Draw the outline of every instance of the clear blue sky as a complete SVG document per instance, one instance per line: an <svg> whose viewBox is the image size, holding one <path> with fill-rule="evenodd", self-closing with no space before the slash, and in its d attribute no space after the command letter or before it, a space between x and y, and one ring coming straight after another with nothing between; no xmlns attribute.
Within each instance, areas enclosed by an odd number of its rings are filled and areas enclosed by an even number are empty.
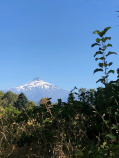
<svg viewBox="0 0 119 158"><path fill-rule="evenodd" d="M97 68L98 63L94 59L93 55L98 48L91 48L91 44L94 43L97 36L91 33L95 30L102 30L109 25L113 28L108 31L107 36L111 36L112 40L110 41L113 45L112 51L119 53L119 18L117 17L119 13L114 11L119 10L119 0L5 0L0 2L0 73L0 90L4 89L14 87L25 84L34 78L39 77L48 82L56 85L64 89L69 90L73 89L74 86L86 88L96 88L101 84L96 84L96 82L102 74L98 74L93 75L94 68ZM109 60L114 62L112 68L117 69L119 66L119 55L113 55Z"/></svg>

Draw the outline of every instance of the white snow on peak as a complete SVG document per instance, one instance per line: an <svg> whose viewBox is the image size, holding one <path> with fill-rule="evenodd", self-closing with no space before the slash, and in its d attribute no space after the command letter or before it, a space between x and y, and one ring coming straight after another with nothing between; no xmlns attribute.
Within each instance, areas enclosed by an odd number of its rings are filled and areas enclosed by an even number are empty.
<svg viewBox="0 0 119 158"><path fill-rule="evenodd" d="M29 89L37 87L43 89L48 89L46 90L51 89L60 89L60 88L54 85L44 81L42 79L37 77L38 78L35 78L31 81L21 86L15 88L19 91L22 90L24 90Z"/></svg>
<svg viewBox="0 0 119 158"><path fill-rule="evenodd" d="M52 98L52 102L56 102L58 98L62 98L65 102L66 101L69 93L68 91L61 89L61 88L49 83L42 80L42 79L38 77L36 78L35 78L31 81L25 84L18 87L15 87L4 90L2 91L4 92L8 91L12 91L14 93L18 94L22 92L27 96L28 100L31 100L37 102L42 98L45 97L50 97Z"/></svg>

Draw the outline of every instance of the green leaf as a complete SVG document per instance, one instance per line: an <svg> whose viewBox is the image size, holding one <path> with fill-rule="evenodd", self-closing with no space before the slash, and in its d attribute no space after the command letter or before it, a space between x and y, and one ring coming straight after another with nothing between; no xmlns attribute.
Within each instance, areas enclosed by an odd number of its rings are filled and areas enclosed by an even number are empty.
<svg viewBox="0 0 119 158"><path fill-rule="evenodd" d="M97 38L96 41L98 43L99 43L101 39Z"/></svg>
<svg viewBox="0 0 119 158"><path fill-rule="evenodd" d="M101 77L104 79L108 78L108 75L104 76Z"/></svg>
<svg viewBox="0 0 119 158"><path fill-rule="evenodd" d="M98 64L100 68L101 66L103 69L103 63L100 63Z"/></svg>
<svg viewBox="0 0 119 158"><path fill-rule="evenodd" d="M99 54L101 54L102 56L103 52L99 51L97 51L94 56L94 57Z"/></svg>
<svg viewBox="0 0 119 158"><path fill-rule="evenodd" d="M119 69L118 67L117 72L119 75Z"/></svg>
<svg viewBox="0 0 119 158"><path fill-rule="evenodd" d="M106 37L101 39L103 40L101 41L106 42L106 40L111 40L111 37Z"/></svg>
<svg viewBox="0 0 119 158"><path fill-rule="evenodd" d="M94 74L95 73L99 71L103 71L104 70L100 68L99 70L98 68L94 70Z"/></svg>
<svg viewBox="0 0 119 158"><path fill-rule="evenodd" d="M99 45L101 44L95 43L90 46L93 47L97 45L101 46Z"/></svg>
<svg viewBox="0 0 119 158"><path fill-rule="evenodd" d="M97 30L92 33L94 34L98 34L100 37L101 32L98 30Z"/></svg>
<svg viewBox="0 0 119 158"><path fill-rule="evenodd" d="M105 148L105 147L107 143L108 142L103 142L103 145L102 143L101 148Z"/></svg>
<svg viewBox="0 0 119 158"><path fill-rule="evenodd" d="M115 139L115 136L112 134L107 134L106 137L109 137L111 139Z"/></svg>
<svg viewBox="0 0 119 158"><path fill-rule="evenodd" d="M109 122L110 121L104 120L102 121L107 125Z"/></svg>
<svg viewBox="0 0 119 158"><path fill-rule="evenodd" d="M114 70L110 70L109 69L108 74L111 73L113 73L114 75L115 71Z"/></svg>
<svg viewBox="0 0 119 158"><path fill-rule="evenodd" d="M107 65L111 66L113 63L111 62Z"/></svg>
<svg viewBox="0 0 119 158"><path fill-rule="evenodd" d="M98 79L100 80L96 81L96 83L100 82L103 83L104 81L104 79Z"/></svg>
<svg viewBox="0 0 119 158"><path fill-rule="evenodd" d="M105 63L104 62L104 67L107 67L109 65Z"/></svg>
<svg viewBox="0 0 119 158"><path fill-rule="evenodd" d="M112 47L112 44L108 43L107 45L108 47Z"/></svg>
<svg viewBox="0 0 119 158"><path fill-rule="evenodd" d="M104 57L102 57L94 59L97 61L98 60L104 60Z"/></svg>
<svg viewBox="0 0 119 158"><path fill-rule="evenodd" d="M111 128L112 129L118 129L118 126L113 124Z"/></svg>
<svg viewBox="0 0 119 158"><path fill-rule="evenodd" d="M116 54L117 56L117 53L109 51L107 55L105 56L108 56L112 54Z"/></svg>
<svg viewBox="0 0 119 158"><path fill-rule="evenodd" d="M101 36L105 35L105 33L112 27L107 27L100 33L100 37L103 37Z"/></svg>
<svg viewBox="0 0 119 158"><path fill-rule="evenodd" d="M98 49L104 52L106 48L103 47L103 48L98 47L100 48Z"/></svg>

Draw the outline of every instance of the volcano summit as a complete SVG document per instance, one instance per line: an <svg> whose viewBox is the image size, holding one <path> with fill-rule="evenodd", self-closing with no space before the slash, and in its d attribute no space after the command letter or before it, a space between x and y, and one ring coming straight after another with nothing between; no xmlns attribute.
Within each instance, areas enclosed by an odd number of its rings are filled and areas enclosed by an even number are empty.
<svg viewBox="0 0 119 158"><path fill-rule="evenodd" d="M3 90L3 92L5 92L10 91L14 93L19 94L22 92L25 94L28 99L28 100L33 101L36 103L37 102L42 98L46 97L51 98L49 97L53 98L50 100L54 103L58 101L56 100L62 98L62 101L66 101L68 97L69 92L58 87L54 85L49 83L42 80L42 79L38 77L36 78L35 78L31 81L25 84L18 87L11 88Z"/></svg>

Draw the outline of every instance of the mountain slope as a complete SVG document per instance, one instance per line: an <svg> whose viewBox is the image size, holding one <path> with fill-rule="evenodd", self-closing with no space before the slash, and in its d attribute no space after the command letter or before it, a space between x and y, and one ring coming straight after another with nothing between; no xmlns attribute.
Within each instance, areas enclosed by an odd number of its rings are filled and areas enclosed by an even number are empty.
<svg viewBox="0 0 119 158"><path fill-rule="evenodd" d="M69 92L58 87L54 85L44 81L40 78L36 78L31 81L21 86L8 89L2 91L4 92L8 91L12 91L14 93L20 94L22 92L25 94L30 101L38 102L41 98L47 97L51 97L53 99L50 101L54 102L57 102L57 99L61 99L60 98L64 101L66 101L68 96Z"/></svg>

